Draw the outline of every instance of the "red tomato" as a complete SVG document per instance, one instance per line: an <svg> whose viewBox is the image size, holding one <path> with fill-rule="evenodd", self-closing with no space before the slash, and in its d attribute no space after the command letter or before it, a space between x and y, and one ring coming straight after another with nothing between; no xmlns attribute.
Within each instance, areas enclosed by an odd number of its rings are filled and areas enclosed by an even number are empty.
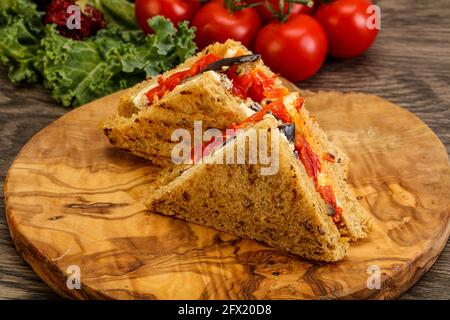
<svg viewBox="0 0 450 320"><path fill-rule="evenodd" d="M157 15L161 15L169 19L175 25L184 20L191 20L195 13L200 7L200 0L135 0L135 14L138 22L143 31L147 33L153 33L152 29L148 26L147 21L150 18Z"/></svg>
<svg viewBox="0 0 450 320"><path fill-rule="evenodd" d="M318 22L313 18L307 15L299 14L290 16L287 22L283 23L277 22L273 22L263 27L257 37L255 47L256 52L260 53L264 61L274 72L279 73L283 76L292 81L302 81L314 75L319 69L325 59L327 50L327 41L325 32Z"/></svg>
<svg viewBox="0 0 450 320"><path fill-rule="evenodd" d="M359 55L366 51L372 44L377 36L378 30L374 28L368 29L367 22L372 13L367 13L367 8L373 3L369 0L338 0L328 4L322 4L315 13L315 17L323 27L327 35L329 48L327 53L331 56L339 58L351 58Z"/></svg>
<svg viewBox="0 0 450 320"><path fill-rule="evenodd" d="M271 11L267 8L266 4L262 4L255 7L264 24L268 23L276 19ZM299 13L305 14L312 15L316 6L317 1L313 6L314 7L309 7L305 5L296 3L292 5L291 14L301 14ZM279 0L268 0L268 3L279 13ZM247 0L248 3L261 3L261 0ZM283 13L286 14L288 7L287 1L284 5Z"/></svg>
<svg viewBox="0 0 450 320"><path fill-rule="evenodd" d="M228 39L233 39L239 41L244 45L251 48L254 42L256 36L261 26L260 18L253 8L248 8L233 12L230 12L225 6L223 1L214 1L206 4L199 10L195 16L192 24L197 28L196 35L196 40L197 46L201 49L210 44L216 42L224 42Z"/></svg>

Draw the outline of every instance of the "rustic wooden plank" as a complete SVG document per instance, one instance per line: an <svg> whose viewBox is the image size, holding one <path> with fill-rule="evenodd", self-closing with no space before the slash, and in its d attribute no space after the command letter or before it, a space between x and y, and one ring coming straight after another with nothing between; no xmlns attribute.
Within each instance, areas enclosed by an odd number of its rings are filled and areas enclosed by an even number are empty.
<svg viewBox="0 0 450 320"><path fill-rule="evenodd" d="M382 7L382 29L374 47L361 57L346 61L328 60L317 76L301 84L302 88L317 90L361 91L376 94L404 107L413 112L432 128L450 152L450 59L448 59L450 51L450 26L448 22L450 7L447 0L437 0L432 2L417 0L400 0L392 1L384 0L376 2ZM7 79L5 68L0 68L0 164L0 178L3 183L8 168L22 146L38 131L67 111L54 103L42 87L36 86L17 88L11 85ZM4 214L4 201L0 199L0 298L7 299L22 298L53 298L57 297L20 258L12 246L7 229ZM448 243L441 256L430 270L403 298L416 299L450 299L450 246Z"/></svg>

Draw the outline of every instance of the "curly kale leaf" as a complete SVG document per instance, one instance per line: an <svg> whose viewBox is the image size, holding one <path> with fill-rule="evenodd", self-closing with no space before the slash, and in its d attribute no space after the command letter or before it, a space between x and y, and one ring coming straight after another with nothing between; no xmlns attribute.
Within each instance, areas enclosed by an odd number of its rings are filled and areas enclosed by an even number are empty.
<svg viewBox="0 0 450 320"><path fill-rule="evenodd" d="M40 39L43 34L42 15L37 9L35 4L27 0L2 0L0 3L0 61L4 64L8 66L8 74L10 79L13 83L28 82L36 82L39 78L39 73L35 66L36 54L40 44Z"/></svg>
<svg viewBox="0 0 450 320"><path fill-rule="evenodd" d="M97 35L85 41L77 41L65 38L58 33L54 26L46 26L46 33L38 53L38 66L44 76L44 84L51 92L53 97L65 106L77 106L111 93L131 86L149 76L153 76L174 67L195 53L196 48L193 41L194 35L194 30L183 23L176 29L171 22L161 17L155 17L148 22L155 32L151 35L144 35L141 31L127 30L119 26L111 26L98 32Z"/></svg>

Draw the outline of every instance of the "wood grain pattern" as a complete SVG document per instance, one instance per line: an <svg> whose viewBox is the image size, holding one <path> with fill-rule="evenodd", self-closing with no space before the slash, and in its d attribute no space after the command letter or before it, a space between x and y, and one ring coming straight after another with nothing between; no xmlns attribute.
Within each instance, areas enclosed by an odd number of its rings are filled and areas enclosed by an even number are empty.
<svg viewBox="0 0 450 320"><path fill-rule="evenodd" d="M322 93L318 95L306 92L308 107L331 138L346 151L352 161L350 168L350 180L362 202L372 213L377 226L369 238L354 245L342 262L331 264L308 262L253 241L245 240L207 228L148 212L142 204L141 194L152 180L157 170L142 160L118 151L109 145L98 128L98 121L115 110L117 95L109 96L67 114L36 135L22 150L11 168L5 186L6 211L12 236L18 250L46 283L61 295L74 298L231 299L396 298L409 288L431 266L447 241L450 231L450 172L446 150L429 128L413 115L375 96L359 94ZM71 264L81 267L82 290L71 290L66 287L66 270ZM383 286L379 290L367 289L367 268L372 265L380 266Z"/></svg>
<svg viewBox="0 0 450 320"><path fill-rule="evenodd" d="M446 147L448 153L450 148L450 61L448 57L450 50L450 29L448 23L450 8L447 0L426 1L420 0L377 0L382 10L382 29L373 47L361 57L344 61L332 59L328 59L318 74L311 79L301 84L302 88L318 90L361 91L375 94L385 98L415 113L435 132ZM16 87L8 81L5 68L0 66L0 168L0 188L3 192L3 183L8 169L22 146L38 131L68 111L52 101L48 93L40 86L26 86ZM10 238L4 212L4 201L0 196L0 299L54 299L58 297L31 269L16 252ZM437 261L415 286L403 295L401 299L450 299L450 243L446 247Z"/></svg>

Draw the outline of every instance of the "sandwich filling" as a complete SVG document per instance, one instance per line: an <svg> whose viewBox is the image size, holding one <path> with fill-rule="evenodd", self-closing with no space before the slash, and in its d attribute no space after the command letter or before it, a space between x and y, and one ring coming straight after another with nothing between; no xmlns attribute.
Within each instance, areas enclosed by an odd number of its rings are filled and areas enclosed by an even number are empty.
<svg viewBox="0 0 450 320"><path fill-rule="evenodd" d="M219 72L224 68L234 65L258 60L261 56L254 54L250 54L244 55L240 49L234 48L227 50L227 51L222 58L214 54L208 53L201 57L190 66L190 68L183 69L165 77L161 76L158 77L156 82L145 88L135 97L135 103L142 105L149 106L154 103L156 99L160 99L170 92L186 80L194 77L205 71L217 71ZM143 99L145 103L141 103Z"/></svg>
<svg viewBox="0 0 450 320"><path fill-rule="evenodd" d="M186 79L197 75L209 65L216 61L221 60L221 58L212 54L207 54L199 59L192 65L190 69L179 71L173 74L166 78L160 76L157 80L158 84L146 92L145 95L147 98L147 105L152 104L156 98L160 99L167 93L171 91L177 87L182 81Z"/></svg>

